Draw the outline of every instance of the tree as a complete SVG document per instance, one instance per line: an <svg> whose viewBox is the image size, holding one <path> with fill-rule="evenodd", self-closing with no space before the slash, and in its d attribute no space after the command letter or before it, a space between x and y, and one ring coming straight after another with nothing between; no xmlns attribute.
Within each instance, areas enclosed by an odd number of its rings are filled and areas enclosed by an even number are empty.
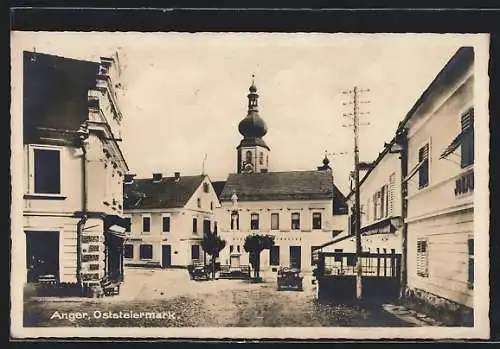
<svg viewBox="0 0 500 349"><path fill-rule="evenodd" d="M274 236L270 235L263 235L255 234L253 235L248 235L245 240L244 247L245 251L249 253L249 259L251 264L254 271L254 277L256 278L260 277L259 273L260 269L260 254L262 250L269 249L274 245Z"/></svg>
<svg viewBox="0 0 500 349"><path fill-rule="evenodd" d="M212 232L207 232L209 233L204 234L203 240L201 241L201 245L203 249L207 254L211 256L212 278L215 278L215 263L216 259L219 255L220 251L223 250L226 245L226 241L220 238L216 233Z"/></svg>

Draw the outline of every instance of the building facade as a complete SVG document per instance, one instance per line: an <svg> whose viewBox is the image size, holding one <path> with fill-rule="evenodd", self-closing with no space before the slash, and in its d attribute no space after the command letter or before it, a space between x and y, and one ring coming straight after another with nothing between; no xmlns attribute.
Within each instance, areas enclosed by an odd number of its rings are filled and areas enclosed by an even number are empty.
<svg viewBox="0 0 500 349"><path fill-rule="evenodd" d="M402 203L401 148L394 139L387 144L374 162L370 163L367 171L360 181L360 211L361 223L360 227L362 252L389 254L393 253L402 254L402 238L403 220ZM319 249L324 252L345 252L352 253L356 252L355 223L355 194L353 190L347 197L349 217L348 230L323 246Z"/></svg>
<svg viewBox="0 0 500 349"><path fill-rule="evenodd" d="M267 131L266 124L258 113L257 94L257 87L253 82L250 88L248 114L240 123L238 128L243 138L237 148L237 172L229 175L220 194L221 207L217 211L220 235L227 243L219 258L221 263L233 266L249 264L249 255L244 249L245 238L250 234L269 234L275 236L275 245L269 250L264 250L261 254L261 270L275 269L281 266L291 266L306 270L311 270L312 248L331 240L333 234L337 234L347 228L347 210L345 198L334 184L333 175L326 157L323 165L316 170L308 171L270 172L269 154L270 150L263 138Z"/></svg>
<svg viewBox="0 0 500 349"><path fill-rule="evenodd" d="M407 190L407 199L408 211L406 221L408 229L408 292L431 303L449 303L451 308L464 307L465 313L473 309L474 263L474 141L474 52L472 47L461 47L431 84L409 114L401 126L407 129L408 155L408 173L405 179Z"/></svg>
<svg viewBox="0 0 500 349"><path fill-rule="evenodd" d="M125 215L131 224L125 244L125 264L133 266L180 267L186 267L195 261L204 262L206 257L200 244L205 232L217 232L217 223L214 216L215 209L219 206L219 202L209 177L205 175L189 176L182 176L177 171L174 176L165 177L160 173L153 174L153 178L134 179L130 177L124 185L124 193Z"/></svg>
<svg viewBox="0 0 500 349"><path fill-rule="evenodd" d="M24 198L24 236L26 247L26 282L35 283L43 280L58 284L70 284L79 287L93 285L97 287L105 279L118 283L123 280L123 234L127 224L122 218L122 179L129 169L118 144L121 139L120 128L123 118L119 107L120 67L117 54L111 58L102 57L100 62L82 61L34 52L24 52L23 128L25 189Z"/></svg>

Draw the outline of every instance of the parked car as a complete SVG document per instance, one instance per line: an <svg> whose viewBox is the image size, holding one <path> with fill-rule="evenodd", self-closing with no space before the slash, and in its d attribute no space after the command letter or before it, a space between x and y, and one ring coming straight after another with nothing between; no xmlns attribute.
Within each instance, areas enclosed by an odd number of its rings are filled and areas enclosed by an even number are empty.
<svg viewBox="0 0 500 349"><path fill-rule="evenodd" d="M287 289L295 289L301 291L303 290L303 277L301 273L300 269L294 268L282 267L278 270L277 283L278 290Z"/></svg>
<svg viewBox="0 0 500 349"><path fill-rule="evenodd" d="M202 264L195 264L193 265L188 266L188 272L192 280L209 280L210 276L210 269Z"/></svg>

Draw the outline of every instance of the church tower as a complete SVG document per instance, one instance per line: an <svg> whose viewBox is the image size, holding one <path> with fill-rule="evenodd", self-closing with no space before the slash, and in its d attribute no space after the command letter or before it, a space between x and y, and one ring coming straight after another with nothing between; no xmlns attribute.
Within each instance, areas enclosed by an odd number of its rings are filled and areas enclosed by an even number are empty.
<svg viewBox="0 0 500 349"><path fill-rule="evenodd" d="M268 172L269 166L269 153L270 149L262 138L267 132L267 127L263 119L259 116L258 107L258 95L254 80L252 80L252 84L249 89L248 100L248 112L246 117L240 121L238 129L243 138L237 148L237 173L253 173Z"/></svg>

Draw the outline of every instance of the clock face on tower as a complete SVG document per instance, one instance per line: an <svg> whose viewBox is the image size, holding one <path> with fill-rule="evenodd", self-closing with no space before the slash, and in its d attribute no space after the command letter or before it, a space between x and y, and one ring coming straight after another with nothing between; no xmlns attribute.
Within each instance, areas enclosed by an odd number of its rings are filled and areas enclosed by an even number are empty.
<svg viewBox="0 0 500 349"><path fill-rule="evenodd" d="M243 172L246 173L252 173L254 172L254 168L252 164L250 163L244 163L243 166Z"/></svg>

